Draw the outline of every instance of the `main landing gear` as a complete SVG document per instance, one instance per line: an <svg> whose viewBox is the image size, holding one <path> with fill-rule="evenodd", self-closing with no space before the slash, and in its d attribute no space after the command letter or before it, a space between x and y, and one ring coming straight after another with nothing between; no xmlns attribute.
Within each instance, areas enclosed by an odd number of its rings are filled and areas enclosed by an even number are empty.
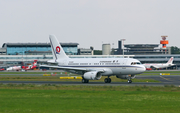
<svg viewBox="0 0 180 113"><path fill-rule="evenodd" d="M104 81L106 83L111 83L111 78L107 77L109 78L105 78Z"/></svg>
<svg viewBox="0 0 180 113"><path fill-rule="evenodd" d="M83 79L82 78L82 83L89 83L89 80Z"/></svg>

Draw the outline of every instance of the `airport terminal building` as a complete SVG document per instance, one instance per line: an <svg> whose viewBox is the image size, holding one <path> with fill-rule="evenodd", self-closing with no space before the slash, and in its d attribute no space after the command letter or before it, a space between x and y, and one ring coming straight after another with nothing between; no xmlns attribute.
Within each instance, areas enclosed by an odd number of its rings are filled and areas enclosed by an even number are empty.
<svg viewBox="0 0 180 113"><path fill-rule="evenodd" d="M152 55L157 55L162 54L160 55L167 54L171 54L171 48L169 47L163 48L159 48L160 44L122 44L122 43L121 39L119 42L118 40L118 48L114 48L114 50L112 54L115 55L123 55L121 54L130 55L150 55L154 54Z"/></svg>
<svg viewBox="0 0 180 113"><path fill-rule="evenodd" d="M2 53L6 55L52 55L50 43L4 43L1 49L0 50L1 52L0 53ZM77 55L78 50L77 46L80 44L76 43L60 43L64 50L67 55Z"/></svg>
<svg viewBox="0 0 180 113"><path fill-rule="evenodd" d="M0 47L0 65L2 66L17 65L21 65L22 63L23 62L27 63L31 63L35 60L38 60L38 62L45 62L53 58L52 55L50 43L4 43L2 47L1 49ZM67 55L77 55L78 53L78 47L76 47L80 44L76 43L60 43L64 50Z"/></svg>

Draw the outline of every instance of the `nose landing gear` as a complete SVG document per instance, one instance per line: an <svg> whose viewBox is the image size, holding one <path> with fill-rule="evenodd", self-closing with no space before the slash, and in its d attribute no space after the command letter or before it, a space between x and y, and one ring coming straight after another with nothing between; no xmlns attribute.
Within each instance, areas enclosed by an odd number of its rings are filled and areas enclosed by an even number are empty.
<svg viewBox="0 0 180 113"><path fill-rule="evenodd" d="M89 80L83 79L82 78L82 83L89 83Z"/></svg>
<svg viewBox="0 0 180 113"><path fill-rule="evenodd" d="M128 80L128 83L132 83L132 80Z"/></svg>
<svg viewBox="0 0 180 113"><path fill-rule="evenodd" d="M131 79L135 78L135 75L128 75L128 83L132 83L132 80Z"/></svg>

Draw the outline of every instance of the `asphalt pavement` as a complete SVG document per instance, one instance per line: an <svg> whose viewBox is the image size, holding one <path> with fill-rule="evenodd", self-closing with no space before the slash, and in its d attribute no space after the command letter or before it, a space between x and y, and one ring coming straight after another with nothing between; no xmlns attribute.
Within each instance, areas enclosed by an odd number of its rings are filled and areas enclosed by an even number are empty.
<svg viewBox="0 0 180 113"><path fill-rule="evenodd" d="M147 76L140 75L135 78L140 79L152 79L160 81L159 83L155 82L134 82L130 83L124 82L114 82L112 81L111 83L107 83L101 82L91 81L88 83L84 83L77 81L78 82L74 81L0 81L0 83L7 84L11 83L16 84L51 84L68 85L80 85L97 86L144 86L142 85L151 86L159 86L172 85L180 87L180 75L157 75L151 76L149 75ZM133 82L133 79L132 80Z"/></svg>

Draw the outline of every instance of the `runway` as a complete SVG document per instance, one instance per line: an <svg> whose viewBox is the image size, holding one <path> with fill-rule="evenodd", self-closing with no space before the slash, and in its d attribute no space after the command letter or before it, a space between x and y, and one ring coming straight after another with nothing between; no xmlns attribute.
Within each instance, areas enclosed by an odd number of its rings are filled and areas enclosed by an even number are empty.
<svg viewBox="0 0 180 113"><path fill-rule="evenodd" d="M156 76L146 76L140 75L135 78L140 79L152 79L160 81L160 83L152 82L134 82L130 83L124 82L114 82L112 81L111 83L107 83L101 82L91 81L88 83L75 82L69 81L0 81L0 83L7 84L11 84L9 83L14 84L51 84L68 85L79 85L96 86L144 86L142 85L151 86L159 86L172 85L180 87L180 75L172 75Z"/></svg>

